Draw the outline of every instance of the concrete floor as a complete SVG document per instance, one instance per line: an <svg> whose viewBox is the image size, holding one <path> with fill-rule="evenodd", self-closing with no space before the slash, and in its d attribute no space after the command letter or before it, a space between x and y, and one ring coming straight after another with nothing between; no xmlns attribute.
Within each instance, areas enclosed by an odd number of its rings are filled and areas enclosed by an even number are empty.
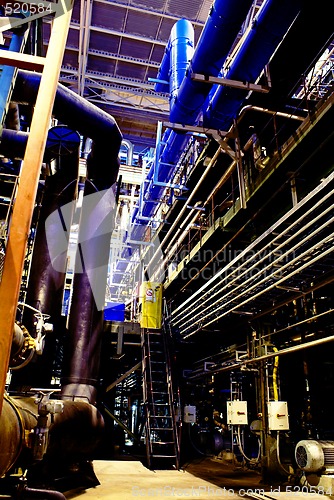
<svg viewBox="0 0 334 500"><path fill-rule="evenodd" d="M227 466L214 459L204 459L195 461L185 466L180 470L159 470L155 471L149 470L138 460L114 460L110 461L100 460L94 461L94 471L101 485L86 489L69 491L64 493L66 499L71 500L101 499L110 500L132 500L137 497L142 499L165 498L205 499L210 500L217 498L225 498L229 500L251 497L266 500L319 500L332 498L325 495L308 493L296 491L289 493L285 492L285 487L278 485L273 486L261 484L261 477L259 473L251 470L237 469L231 465Z"/></svg>

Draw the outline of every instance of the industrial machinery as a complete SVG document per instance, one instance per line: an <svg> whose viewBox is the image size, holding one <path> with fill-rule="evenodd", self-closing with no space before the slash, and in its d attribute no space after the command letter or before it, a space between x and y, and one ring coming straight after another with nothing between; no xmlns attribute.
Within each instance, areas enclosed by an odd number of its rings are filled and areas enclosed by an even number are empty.
<svg viewBox="0 0 334 500"><path fill-rule="evenodd" d="M315 440L309 439L311 440L302 440L297 443L295 449L295 457L297 465L300 469L306 473L329 474L333 474L334 470L334 441Z"/></svg>
<svg viewBox="0 0 334 500"><path fill-rule="evenodd" d="M240 40L238 35L254 1L215 0L196 47L191 23L183 18L174 24L157 76L156 91L170 94L170 112L168 125L158 124L155 156L146 172L137 200L123 193L133 212L123 216L131 221L119 238L121 247L107 291L129 289L129 274L133 273L132 304L118 303L121 319L104 320L110 246L121 188L119 152L123 137L113 117L63 85L58 84L41 169L23 276L18 278L20 293L9 356L9 370L0 418L0 492L13 496L64 499L55 486L99 484L91 464L103 443L112 448L117 438L124 449L126 435L145 447L147 467L176 467L195 456L221 456L236 465L262 472L264 480L300 478L299 474L329 475L334 472L334 441L307 439L324 433L311 400L322 396L310 390L310 371L317 382L320 355L308 360L299 351L331 341L331 328L320 321L332 313L333 184L331 135L319 144L319 138L332 122L333 98L325 79L324 100L304 99L305 82L300 83L334 35L325 30L300 61L294 50L312 22L312 13L303 1L265 0ZM11 210L19 187L18 176L29 138L31 119L43 77L37 70L8 70L6 65L0 76L3 103L0 151L3 173L14 177L8 211L3 217L2 260L11 226ZM26 30L13 30L6 44L22 55L26 49ZM112 419L111 429L118 429L106 440L106 415ZM293 392L290 380L297 380L302 390ZM73 262L69 257L71 244L75 249ZM137 246L137 255L128 244L130 240ZM123 361L129 351L132 364ZM322 395L329 389L318 383ZM302 186L297 194L296 178ZM292 355L294 363L283 361ZM128 158L133 157L128 143Z"/></svg>

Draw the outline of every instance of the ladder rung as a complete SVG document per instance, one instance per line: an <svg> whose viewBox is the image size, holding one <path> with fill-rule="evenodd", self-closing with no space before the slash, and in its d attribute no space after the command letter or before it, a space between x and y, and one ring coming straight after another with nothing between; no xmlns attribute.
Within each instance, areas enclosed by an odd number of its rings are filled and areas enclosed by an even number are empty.
<svg viewBox="0 0 334 500"><path fill-rule="evenodd" d="M150 429L153 431L171 431L175 430L173 428L159 427L152 427L151 425Z"/></svg>
<svg viewBox="0 0 334 500"><path fill-rule="evenodd" d="M161 418L170 418L171 420L172 416L170 415L148 415L148 419Z"/></svg>
<svg viewBox="0 0 334 500"><path fill-rule="evenodd" d="M155 441L151 440L150 443L153 445L168 445L175 444L174 441Z"/></svg>
<svg viewBox="0 0 334 500"><path fill-rule="evenodd" d="M176 458L177 455L160 455L152 454L152 458Z"/></svg>

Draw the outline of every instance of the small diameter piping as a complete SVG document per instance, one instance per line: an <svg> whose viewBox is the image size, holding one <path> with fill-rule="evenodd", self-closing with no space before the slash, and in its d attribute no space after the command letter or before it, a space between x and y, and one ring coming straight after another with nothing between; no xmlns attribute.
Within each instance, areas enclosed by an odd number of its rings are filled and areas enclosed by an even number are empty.
<svg viewBox="0 0 334 500"><path fill-rule="evenodd" d="M260 459L261 451L261 442L259 438L258 439L258 453L256 458L250 458L246 455L242 446L241 440L240 429L240 425L238 425L237 436L237 444L240 451L242 455L246 460L252 464L256 464L259 463Z"/></svg>
<svg viewBox="0 0 334 500"><path fill-rule="evenodd" d="M253 105L245 105L240 111L239 115L237 119L237 124L241 121L247 112L252 111L268 114L273 116L277 116L286 118L300 121L304 121L305 118L294 114L286 113L272 110ZM209 201L222 186L233 172L236 166L236 161L233 161L228 168L222 177L218 182L207 198L207 202L206 200L204 204L205 206ZM233 130L232 126L227 133L227 135L231 134Z"/></svg>
<svg viewBox="0 0 334 500"><path fill-rule="evenodd" d="M223 150L219 147L207 166L195 188L191 193L186 203L183 207L162 241L160 243L160 247L156 251L148 263L145 270L146 270L156 257L157 253L164 244L168 238L175 228L180 219L186 210L188 205L195 195L205 178L217 160L218 157ZM179 235L180 227L175 233L171 241L173 241Z"/></svg>
<svg viewBox="0 0 334 500"><path fill-rule="evenodd" d="M285 468L281 462L280 455L280 450L279 446L280 440L280 431L277 431L277 442L276 446L277 458L278 463L282 470L289 476L291 475L291 472L286 469Z"/></svg>

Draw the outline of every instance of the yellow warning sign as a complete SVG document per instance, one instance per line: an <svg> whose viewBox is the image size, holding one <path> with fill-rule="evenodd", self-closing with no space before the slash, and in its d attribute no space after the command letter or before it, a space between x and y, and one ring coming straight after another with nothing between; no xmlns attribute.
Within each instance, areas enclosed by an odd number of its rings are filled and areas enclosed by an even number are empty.
<svg viewBox="0 0 334 500"><path fill-rule="evenodd" d="M142 282L140 289L140 307L141 311L140 318L140 324L141 328L147 328L160 329L162 320L162 284L155 282Z"/></svg>

